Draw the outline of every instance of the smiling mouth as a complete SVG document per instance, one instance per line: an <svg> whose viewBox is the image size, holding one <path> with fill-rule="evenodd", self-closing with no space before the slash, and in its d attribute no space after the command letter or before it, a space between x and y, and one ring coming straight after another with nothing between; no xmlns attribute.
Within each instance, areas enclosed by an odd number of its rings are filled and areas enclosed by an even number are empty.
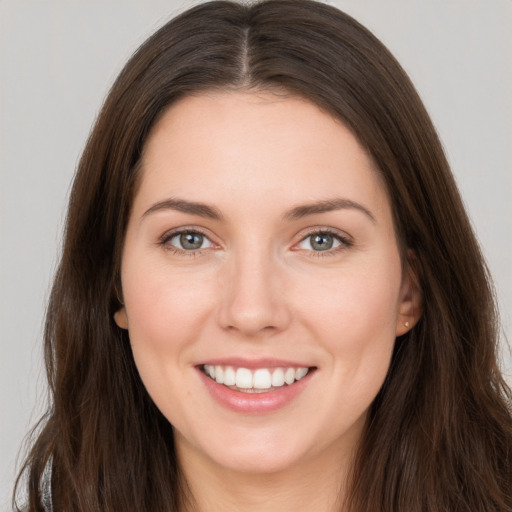
<svg viewBox="0 0 512 512"><path fill-rule="evenodd" d="M223 385L233 390L248 393L262 393L276 391L292 385L296 382L302 379L312 371L315 367L291 367L261 368L253 370L241 367L237 368L230 366L203 364L201 369L206 375L219 384Z"/></svg>

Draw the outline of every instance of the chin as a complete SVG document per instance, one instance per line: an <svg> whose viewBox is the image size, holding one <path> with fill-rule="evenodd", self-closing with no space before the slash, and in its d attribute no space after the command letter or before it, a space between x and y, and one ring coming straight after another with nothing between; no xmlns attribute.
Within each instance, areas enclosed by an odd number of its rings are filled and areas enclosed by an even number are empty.
<svg viewBox="0 0 512 512"><path fill-rule="evenodd" d="M281 451L277 452L267 453L259 449L258 453L232 452L227 456L217 457L215 461L217 464L233 472L257 475L265 475L278 473L293 469L299 463L299 459L296 453L289 457Z"/></svg>
<svg viewBox="0 0 512 512"><path fill-rule="evenodd" d="M304 432L305 436L290 436L290 429L266 432L256 428L254 432L227 432L228 436L222 436L222 439L212 440L198 449L217 465L232 471L236 472L262 475L283 472L298 466L306 459L315 456L315 447L318 446L308 433Z"/></svg>

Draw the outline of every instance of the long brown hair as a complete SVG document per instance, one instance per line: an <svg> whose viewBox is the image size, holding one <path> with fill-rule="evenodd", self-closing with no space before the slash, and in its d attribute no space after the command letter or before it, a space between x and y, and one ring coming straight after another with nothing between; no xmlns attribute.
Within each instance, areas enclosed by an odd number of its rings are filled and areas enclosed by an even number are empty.
<svg viewBox="0 0 512 512"><path fill-rule="evenodd" d="M418 274L423 296L423 316L409 333L397 339L389 374L371 409L351 477L347 508L354 512L512 512L512 444L511 393L501 377L497 362L498 325L490 280L436 132L408 76L384 46L366 29L338 9L309 0L269 0L248 5L219 1L196 6L163 26L134 54L114 84L93 129L79 165L70 200L62 256L49 302L45 332L45 355L52 402L17 483L27 482L29 511L43 511L41 484L45 468L51 467L51 488L55 511L177 511L182 492L174 452L172 428L148 396L137 373L126 332L116 326L111 316L119 307L119 265L125 229L137 183L138 164L147 135L165 108L183 96L209 89L283 89L306 98L343 121L371 155L388 188L402 253Z"/></svg>

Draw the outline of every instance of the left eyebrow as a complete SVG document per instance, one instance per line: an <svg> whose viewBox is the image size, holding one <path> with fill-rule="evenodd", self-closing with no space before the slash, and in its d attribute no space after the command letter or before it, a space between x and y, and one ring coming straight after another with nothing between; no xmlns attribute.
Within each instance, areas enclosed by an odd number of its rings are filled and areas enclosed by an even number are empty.
<svg viewBox="0 0 512 512"><path fill-rule="evenodd" d="M308 204L296 206L284 214L284 220L297 220L310 215L319 214L332 211L347 209L355 209L366 215L375 225L376 219L369 209L354 201L342 198L337 198L329 200L325 200Z"/></svg>
<svg viewBox="0 0 512 512"><path fill-rule="evenodd" d="M155 212L163 210L173 210L216 220L222 220L222 215L219 210L212 206L203 203L195 202L175 198L171 198L156 203L143 213L142 218L143 218Z"/></svg>

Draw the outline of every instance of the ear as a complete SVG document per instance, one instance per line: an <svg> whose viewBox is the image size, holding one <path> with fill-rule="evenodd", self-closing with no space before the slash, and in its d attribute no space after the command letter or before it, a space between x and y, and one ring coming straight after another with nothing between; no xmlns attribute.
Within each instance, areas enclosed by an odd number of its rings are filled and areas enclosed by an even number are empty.
<svg viewBox="0 0 512 512"><path fill-rule="evenodd" d="M119 310L114 313L114 320L118 327L119 327L123 329L128 329L128 318L126 312L125 306L121 306Z"/></svg>
<svg viewBox="0 0 512 512"><path fill-rule="evenodd" d="M400 336L406 333L413 328L421 317L422 311L422 292L420 287L418 274L414 269L413 265L415 258L413 253L409 250L408 258L408 262L404 272L400 293L396 329L396 336Z"/></svg>

